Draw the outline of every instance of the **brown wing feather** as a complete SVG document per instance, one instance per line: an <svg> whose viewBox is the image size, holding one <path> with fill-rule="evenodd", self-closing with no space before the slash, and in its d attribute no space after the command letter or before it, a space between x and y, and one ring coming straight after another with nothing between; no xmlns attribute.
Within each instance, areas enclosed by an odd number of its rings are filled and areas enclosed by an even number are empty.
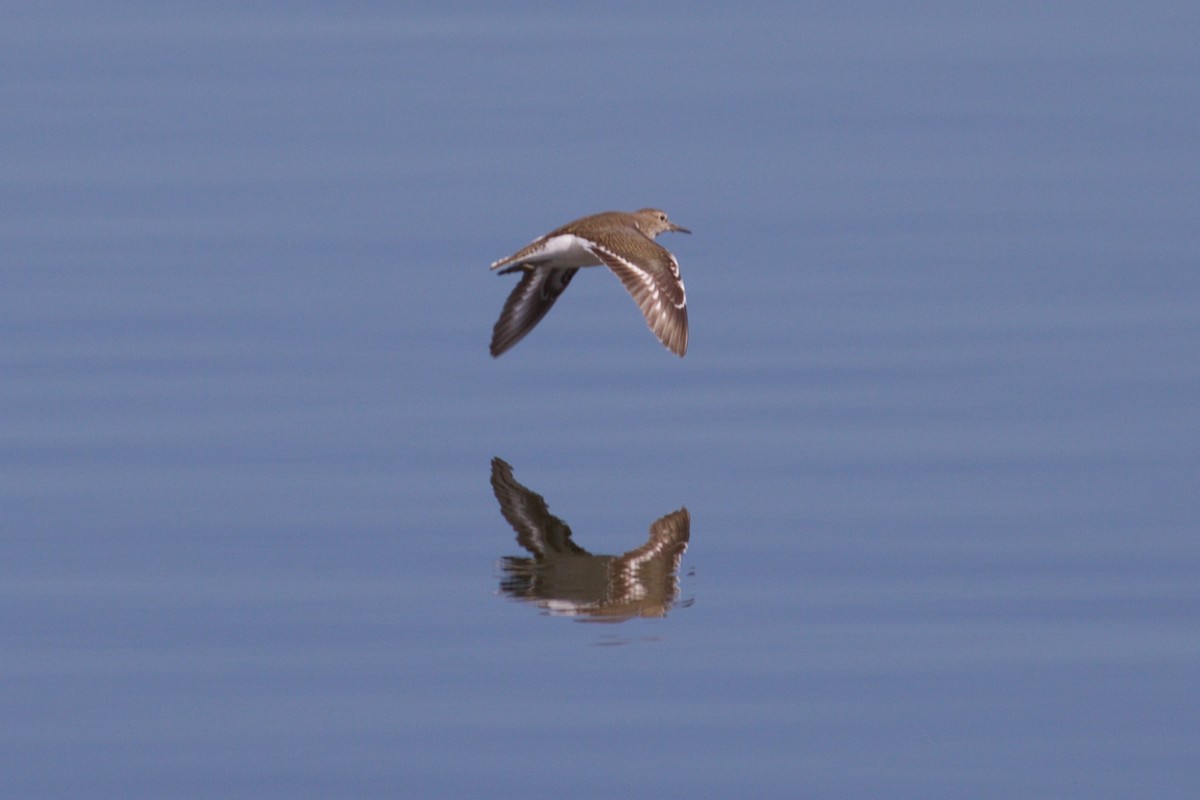
<svg viewBox="0 0 1200 800"><path fill-rule="evenodd" d="M613 249L591 241L590 248L618 277L640 308L650 328L666 347L681 357L686 353L688 341L688 326L685 290L676 260L669 251L641 234L630 232L627 236L640 238L631 240L629 250L637 253L640 264L620 255Z"/></svg>

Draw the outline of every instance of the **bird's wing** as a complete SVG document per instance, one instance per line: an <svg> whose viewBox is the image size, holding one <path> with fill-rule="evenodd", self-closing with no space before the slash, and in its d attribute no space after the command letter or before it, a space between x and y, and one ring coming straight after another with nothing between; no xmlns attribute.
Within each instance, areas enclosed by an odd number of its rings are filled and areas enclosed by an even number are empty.
<svg viewBox="0 0 1200 800"><path fill-rule="evenodd" d="M594 241L588 241L588 248L616 274L642 311L650 328L666 347L681 357L686 353L688 341L688 327L685 288L681 278L678 262L670 252L652 240L636 231L616 232L615 240L610 247ZM638 252L640 264L622 255L617 251ZM621 237L629 237L630 248L622 247Z"/></svg>
<svg viewBox="0 0 1200 800"><path fill-rule="evenodd" d="M497 357L512 347L533 329L567 287L578 268L558 270L525 268L523 276L507 299L500 316L494 327L490 350L492 356Z"/></svg>

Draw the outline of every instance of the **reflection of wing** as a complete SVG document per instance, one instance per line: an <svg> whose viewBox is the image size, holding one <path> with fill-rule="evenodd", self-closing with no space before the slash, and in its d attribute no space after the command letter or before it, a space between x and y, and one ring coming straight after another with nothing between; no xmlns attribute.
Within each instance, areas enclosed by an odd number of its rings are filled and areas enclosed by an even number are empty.
<svg viewBox="0 0 1200 800"><path fill-rule="evenodd" d="M682 508L655 521L650 528L650 536L646 543L639 547L626 553L620 557L621 561L633 567L653 560L665 558L669 560L682 554L690 537L690 515L686 508Z"/></svg>
<svg viewBox="0 0 1200 800"><path fill-rule="evenodd" d="M640 596L644 598L656 597L668 600L676 594L675 574L690 537L690 515L686 508L682 508L655 521L650 528L650 536L645 544L620 556L613 564L612 573L615 594L631 599Z"/></svg>
<svg viewBox="0 0 1200 800"><path fill-rule="evenodd" d="M540 559L566 554L588 555L587 551L576 545L571 539L571 530L565 522L550 513L544 499L515 480L510 465L497 457L492 460L491 483L503 515L517 534L517 543Z"/></svg>

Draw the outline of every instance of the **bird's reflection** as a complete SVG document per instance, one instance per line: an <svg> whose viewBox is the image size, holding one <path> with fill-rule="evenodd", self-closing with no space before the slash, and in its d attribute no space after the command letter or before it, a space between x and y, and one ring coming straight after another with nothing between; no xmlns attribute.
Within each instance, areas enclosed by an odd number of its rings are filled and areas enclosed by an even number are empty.
<svg viewBox="0 0 1200 800"><path fill-rule="evenodd" d="M591 554L573 542L571 530L565 522L550 513L544 499L515 480L511 466L499 458L492 459L491 483L503 515L517 533L517 542L534 557L505 557L501 563L504 574L500 590L514 598L534 603L552 614L573 616L581 620L619 622L635 617L662 617L675 604L679 591L676 571L690 536L690 515L685 507L666 515L651 523L648 541L620 556Z"/></svg>

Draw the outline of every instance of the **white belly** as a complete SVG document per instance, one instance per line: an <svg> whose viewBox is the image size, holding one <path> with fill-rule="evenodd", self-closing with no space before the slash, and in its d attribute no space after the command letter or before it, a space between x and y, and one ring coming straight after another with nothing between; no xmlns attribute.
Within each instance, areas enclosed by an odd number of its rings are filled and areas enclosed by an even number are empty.
<svg viewBox="0 0 1200 800"><path fill-rule="evenodd" d="M558 268L569 268L599 266L603 263L588 249L584 240L572 234L561 234L546 240L540 250L520 260L527 263Z"/></svg>

